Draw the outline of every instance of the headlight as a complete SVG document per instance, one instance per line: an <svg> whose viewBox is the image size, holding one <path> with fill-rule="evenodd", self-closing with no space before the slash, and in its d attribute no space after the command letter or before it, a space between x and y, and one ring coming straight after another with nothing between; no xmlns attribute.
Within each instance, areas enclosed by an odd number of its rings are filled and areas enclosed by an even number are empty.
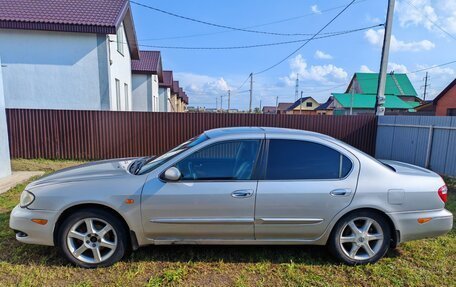
<svg viewBox="0 0 456 287"><path fill-rule="evenodd" d="M24 190L21 195L20 200L20 205L23 209L31 204L32 204L35 199L35 198L34 194L26 190Z"/></svg>

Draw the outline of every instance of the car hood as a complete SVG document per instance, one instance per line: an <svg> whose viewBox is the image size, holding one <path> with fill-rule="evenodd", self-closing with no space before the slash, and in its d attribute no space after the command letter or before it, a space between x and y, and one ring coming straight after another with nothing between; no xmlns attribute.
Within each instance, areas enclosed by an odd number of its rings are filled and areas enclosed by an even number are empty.
<svg viewBox="0 0 456 287"><path fill-rule="evenodd" d="M96 180L129 175L128 168L129 164L137 158L122 158L120 159L116 159L97 161L73 167L63 169L41 178L29 184L27 188L31 188L39 186L60 183L80 181Z"/></svg>

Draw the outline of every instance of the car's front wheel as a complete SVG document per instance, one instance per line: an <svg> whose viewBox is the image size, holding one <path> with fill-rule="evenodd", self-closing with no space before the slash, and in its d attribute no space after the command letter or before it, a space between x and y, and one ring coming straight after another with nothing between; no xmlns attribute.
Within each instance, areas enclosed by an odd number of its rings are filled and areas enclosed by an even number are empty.
<svg viewBox="0 0 456 287"><path fill-rule="evenodd" d="M113 264L121 259L125 254L127 243L127 239L125 229L122 223L117 217L106 211L97 209L90 208L75 212L66 218L62 224L59 230L58 242L60 250L69 261L81 267L88 268L105 267Z"/></svg>
<svg viewBox="0 0 456 287"><path fill-rule="evenodd" d="M335 226L329 240L330 251L340 260L347 264L352 265L374 263L383 257L388 250L391 239L391 231L388 223L382 215L374 212L366 211L358 211L347 215L340 220Z"/></svg>

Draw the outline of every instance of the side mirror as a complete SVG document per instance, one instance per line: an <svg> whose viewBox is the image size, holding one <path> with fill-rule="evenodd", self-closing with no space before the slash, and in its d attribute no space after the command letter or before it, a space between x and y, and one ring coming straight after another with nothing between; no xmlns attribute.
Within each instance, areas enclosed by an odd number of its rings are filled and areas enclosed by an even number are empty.
<svg viewBox="0 0 456 287"><path fill-rule="evenodd" d="M181 177L181 172L175 167L171 167L167 169L163 175L163 178L168 181L178 181Z"/></svg>

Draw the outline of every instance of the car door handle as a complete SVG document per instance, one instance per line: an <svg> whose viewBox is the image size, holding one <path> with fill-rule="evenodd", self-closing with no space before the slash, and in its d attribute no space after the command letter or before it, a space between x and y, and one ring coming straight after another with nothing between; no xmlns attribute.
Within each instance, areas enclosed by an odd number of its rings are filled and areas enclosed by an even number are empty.
<svg viewBox="0 0 456 287"><path fill-rule="evenodd" d="M347 196L351 194L352 190L350 189L337 189L333 190L329 193L333 196Z"/></svg>
<svg viewBox="0 0 456 287"><path fill-rule="evenodd" d="M252 190L246 189L248 190L237 190L231 193L231 196L235 198L247 198L252 196L253 194L253 190Z"/></svg>

